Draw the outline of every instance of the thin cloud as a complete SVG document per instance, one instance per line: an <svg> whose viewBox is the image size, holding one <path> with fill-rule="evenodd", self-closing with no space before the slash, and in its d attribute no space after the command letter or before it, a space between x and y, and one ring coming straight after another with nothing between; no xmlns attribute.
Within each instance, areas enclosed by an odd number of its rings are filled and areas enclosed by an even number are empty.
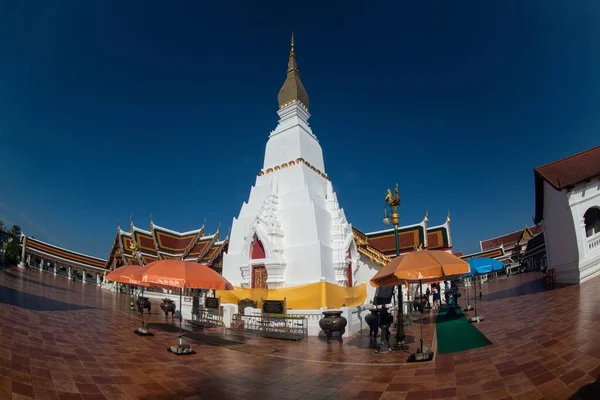
<svg viewBox="0 0 600 400"><path fill-rule="evenodd" d="M25 213L12 209L1 202L0 203L0 208L4 210L9 216L4 218L5 228L8 229L14 224L21 226L23 232L29 236L40 236L45 240L53 244L63 247L63 246L53 233L47 229L39 225L29 218ZM14 220L18 220L19 222L15 224Z"/></svg>

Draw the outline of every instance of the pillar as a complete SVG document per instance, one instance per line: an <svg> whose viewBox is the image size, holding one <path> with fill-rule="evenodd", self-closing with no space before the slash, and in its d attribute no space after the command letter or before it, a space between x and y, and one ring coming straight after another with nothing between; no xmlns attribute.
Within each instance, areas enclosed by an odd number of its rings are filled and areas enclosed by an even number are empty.
<svg viewBox="0 0 600 400"><path fill-rule="evenodd" d="M56 275L57 275L57 271L58 267L57 263L54 263L53 266L53 274Z"/></svg>
<svg viewBox="0 0 600 400"><path fill-rule="evenodd" d="M25 258L26 252L27 238L25 237L23 241L22 248L21 258L19 264L17 265L21 268L24 268L25 266ZM16 237L15 239L12 240L16 240Z"/></svg>
<svg viewBox="0 0 600 400"><path fill-rule="evenodd" d="M82 270L82 284L86 284L86 271L84 270Z"/></svg>
<svg viewBox="0 0 600 400"><path fill-rule="evenodd" d="M40 260L39 268L42 270L43 270L43 266L45 261L42 257Z"/></svg>
<svg viewBox="0 0 600 400"><path fill-rule="evenodd" d="M69 266L68 269L68 279L71 279L72 275L72 267Z"/></svg>

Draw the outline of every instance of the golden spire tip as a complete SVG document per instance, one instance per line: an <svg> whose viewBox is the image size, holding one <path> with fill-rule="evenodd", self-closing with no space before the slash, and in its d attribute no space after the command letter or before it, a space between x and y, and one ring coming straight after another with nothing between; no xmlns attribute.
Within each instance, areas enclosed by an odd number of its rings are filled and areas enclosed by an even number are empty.
<svg viewBox="0 0 600 400"><path fill-rule="evenodd" d="M291 36L291 51L294 51L294 33L292 29Z"/></svg>

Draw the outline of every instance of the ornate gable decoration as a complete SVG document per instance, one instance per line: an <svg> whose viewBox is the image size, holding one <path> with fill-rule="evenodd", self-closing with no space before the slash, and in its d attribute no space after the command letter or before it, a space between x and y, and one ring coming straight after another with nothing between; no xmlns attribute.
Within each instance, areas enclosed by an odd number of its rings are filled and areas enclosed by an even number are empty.
<svg viewBox="0 0 600 400"><path fill-rule="evenodd" d="M131 220L129 232L122 231L119 227L111 252L111 259L119 253L126 264L137 264L144 265L160 259L176 259L203 262L210 266L214 262L219 259L226 245L227 241L215 243L219 240L219 232L209 236L203 236L205 232L205 225L196 230L182 233L174 231L154 225L151 217L149 231L136 227ZM113 264L112 260L105 265Z"/></svg>

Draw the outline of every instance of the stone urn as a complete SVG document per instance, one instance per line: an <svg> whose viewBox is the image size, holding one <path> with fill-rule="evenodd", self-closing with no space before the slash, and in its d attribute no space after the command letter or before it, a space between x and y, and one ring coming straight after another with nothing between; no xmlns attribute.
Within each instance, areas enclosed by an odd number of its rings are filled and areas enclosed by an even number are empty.
<svg viewBox="0 0 600 400"><path fill-rule="evenodd" d="M341 315L343 311L325 311L321 313L325 316L319 320L319 324L320 328L325 332L327 339L327 343L330 343L331 338L333 332L339 332L339 340L341 344L343 341L343 337L342 337L345 332L345 327L347 326L347 322L346 318Z"/></svg>
<svg viewBox="0 0 600 400"><path fill-rule="evenodd" d="M370 329L369 335L374 334L372 335L377 336L378 329L379 311L378 309L374 308L369 310L370 312L369 314L365 316L365 322L369 325Z"/></svg>
<svg viewBox="0 0 600 400"><path fill-rule="evenodd" d="M138 309L138 310L141 314L145 308L146 310L147 308L149 315L151 311L151 304L148 297L138 297L138 298L136 302Z"/></svg>
<svg viewBox="0 0 600 400"><path fill-rule="evenodd" d="M424 297L415 297L413 301L413 307L421 313L425 312L424 311L424 308L427 302L426 298Z"/></svg>
<svg viewBox="0 0 600 400"><path fill-rule="evenodd" d="M164 298L160 306L160 307L163 311L165 313L165 317L167 318L169 313L173 314L172 315L172 318L174 318L176 309L176 306L173 300L166 298Z"/></svg>

